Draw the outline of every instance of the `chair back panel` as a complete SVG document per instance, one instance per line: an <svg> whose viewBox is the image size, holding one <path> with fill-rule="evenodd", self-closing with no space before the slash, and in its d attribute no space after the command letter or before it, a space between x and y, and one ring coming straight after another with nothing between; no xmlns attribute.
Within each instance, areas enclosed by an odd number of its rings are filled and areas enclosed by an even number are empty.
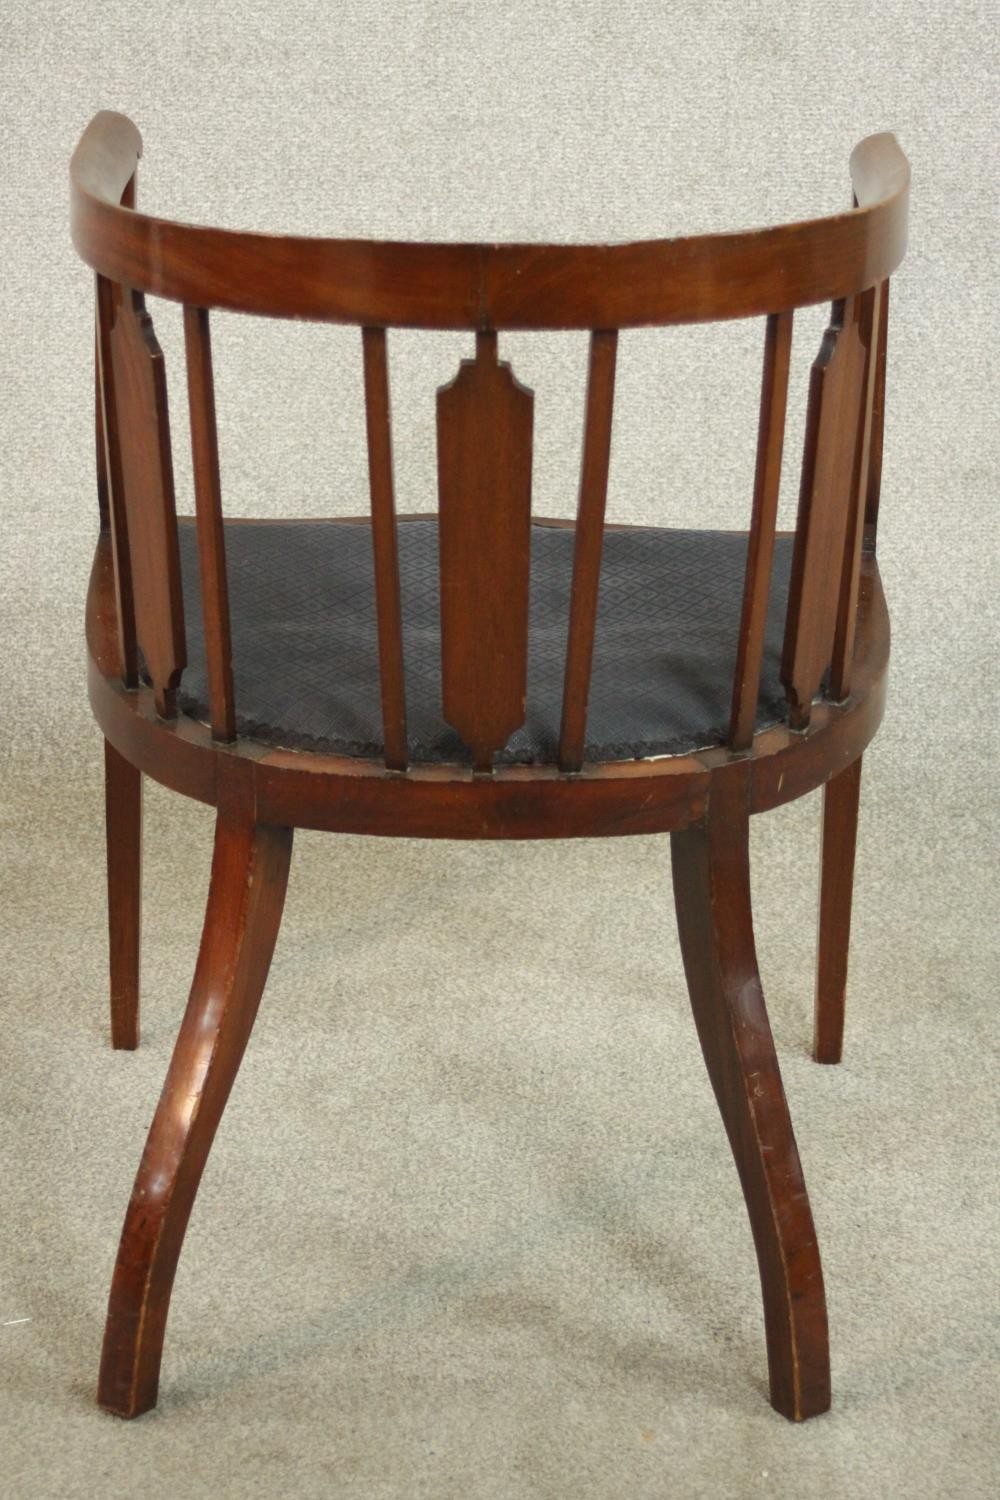
<svg viewBox="0 0 1000 1500"><path fill-rule="evenodd" d="M558 760L560 771L583 768L604 536L619 328L767 312L755 473L728 739L732 752L744 753L753 741L775 543L794 308L833 293L833 312L811 375L782 669L792 728L805 729L819 692L842 701L849 694L862 548L874 546L883 437L888 277L905 250L908 167L892 136L871 137L851 157L856 207L851 213L767 231L629 246L417 246L236 235L137 216L134 189L139 135L123 117L101 115L86 132L71 167L76 244L98 271L98 475L102 520L112 531L123 679L134 686L140 648L161 715L173 714L185 645L164 364L139 287L183 299L201 586L213 736L231 741L237 724L209 320L210 306L351 321L361 325L384 756L388 769L407 770L406 678L391 422L388 326L464 327L476 330L476 354L437 395L442 712L470 751L474 771L484 774L526 717L534 397L498 357L497 328L590 328L590 349Z"/></svg>

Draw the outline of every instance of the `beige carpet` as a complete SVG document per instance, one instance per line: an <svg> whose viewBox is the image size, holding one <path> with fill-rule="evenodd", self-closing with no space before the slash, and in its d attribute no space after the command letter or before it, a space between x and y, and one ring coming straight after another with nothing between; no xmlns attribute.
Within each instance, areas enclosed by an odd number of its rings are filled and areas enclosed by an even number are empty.
<svg viewBox="0 0 1000 1500"><path fill-rule="evenodd" d="M480 4L17 4L4 15L0 141L5 233L0 426L2 701L0 1088L0 1494L18 1500L76 1497L588 1497L985 1497L996 1492L995 1262L996 722L996 319L987 192L996 23L990 6L820 5ZM846 1058L837 1070L809 1062L818 805L811 799L754 824L755 893L764 980L824 1254L831 1318L835 1408L797 1429L769 1410L756 1268L740 1194L691 1023L673 924L666 839L475 847L298 837L285 922L261 1016L208 1168L178 1276L157 1413L123 1425L92 1404L103 1315L121 1217L192 973L210 858L210 814L151 786L148 796L144 1041L137 1055L111 1053L106 1021L100 741L86 711L80 613L94 534L89 281L66 241L65 166L76 135L97 106L126 108L145 132L144 202L178 216L348 234L621 238L804 216L844 204L849 147L869 130L894 127L915 164L913 251L895 287L881 554L895 627L890 712L867 761ZM745 525L762 331L756 324L623 337L612 489L613 519ZM354 332L217 320L225 503L232 514L358 512L365 494L359 346ZM517 336L504 349L538 397L536 509L571 513L579 453L584 340ZM405 509L426 509L433 494L433 386L451 377L467 339L406 334L391 339L399 485ZM179 501L190 508L178 310L153 305L171 379ZM825 320L817 308L797 321L785 514L793 507L805 377Z"/></svg>

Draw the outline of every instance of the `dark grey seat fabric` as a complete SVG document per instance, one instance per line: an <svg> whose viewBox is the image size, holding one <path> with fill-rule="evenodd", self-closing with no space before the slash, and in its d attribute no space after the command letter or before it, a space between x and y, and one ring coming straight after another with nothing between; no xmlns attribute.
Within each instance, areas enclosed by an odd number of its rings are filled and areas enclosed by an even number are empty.
<svg viewBox="0 0 1000 1500"><path fill-rule="evenodd" d="M226 525L238 731L274 745L377 758L383 751L370 527L363 523L307 522L232 523ZM744 578L746 536L734 533L640 528L606 531L587 733L587 760L616 760L679 754L724 742L728 723ZM574 531L536 524L532 528L529 668L526 721L497 760L501 765L555 762L565 664ZM410 756L414 762L469 761L467 751L441 714L437 523L423 517L399 523L399 542ZM208 698L194 526L185 522L180 529L189 661L178 698L183 711L205 721ZM779 669L791 557L791 539L778 537L756 727L779 723L786 716Z"/></svg>

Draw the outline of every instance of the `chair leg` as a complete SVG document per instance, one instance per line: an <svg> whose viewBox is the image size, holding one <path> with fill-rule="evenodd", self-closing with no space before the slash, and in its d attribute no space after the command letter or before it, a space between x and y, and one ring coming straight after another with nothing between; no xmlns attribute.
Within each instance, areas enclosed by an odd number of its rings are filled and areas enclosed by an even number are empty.
<svg viewBox="0 0 1000 1500"><path fill-rule="evenodd" d="M257 825L220 811L217 819L212 874L200 950L191 993L127 1211L112 1283L97 1396L100 1406L123 1417L135 1417L156 1404L164 1332L174 1276L189 1216L211 1145L252 1028L268 972L282 914L292 842L292 829Z"/></svg>
<svg viewBox="0 0 1000 1500"><path fill-rule="evenodd" d="M772 1406L791 1420L802 1420L829 1409L830 1393L827 1317L818 1245L762 993L755 952L749 884L749 823L745 766L734 766L732 775L714 774L705 822L672 835L672 865L681 949L699 1038L740 1177L755 1242L762 1287Z"/></svg>
<svg viewBox="0 0 1000 1500"><path fill-rule="evenodd" d="M139 1038L139 993L141 906L142 810L142 774L105 739L105 795L112 1046L117 1049L136 1049Z"/></svg>
<svg viewBox="0 0 1000 1500"><path fill-rule="evenodd" d="M814 1031L814 1057L817 1062L835 1064L841 1060L851 919L862 760L860 757L825 785L824 796L821 866L821 884Z"/></svg>

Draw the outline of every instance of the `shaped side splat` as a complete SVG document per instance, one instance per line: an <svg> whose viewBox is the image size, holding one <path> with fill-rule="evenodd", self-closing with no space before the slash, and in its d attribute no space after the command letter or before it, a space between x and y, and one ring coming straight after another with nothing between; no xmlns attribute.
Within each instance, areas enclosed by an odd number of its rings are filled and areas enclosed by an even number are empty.
<svg viewBox="0 0 1000 1500"><path fill-rule="evenodd" d="M808 724L813 699L831 662L849 509L856 484L866 352L859 327L861 299L851 298L837 305L811 372L801 484L781 676L789 696L791 725L802 730Z"/></svg>
<svg viewBox="0 0 1000 1500"><path fill-rule="evenodd" d="M137 639L154 689L157 711L164 717L174 716L176 688L187 660L164 359L141 295L126 285L116 286L102 278L99 282L99 318L102 374L108 435L109 477L118 526L126 533Z"/></svg>

